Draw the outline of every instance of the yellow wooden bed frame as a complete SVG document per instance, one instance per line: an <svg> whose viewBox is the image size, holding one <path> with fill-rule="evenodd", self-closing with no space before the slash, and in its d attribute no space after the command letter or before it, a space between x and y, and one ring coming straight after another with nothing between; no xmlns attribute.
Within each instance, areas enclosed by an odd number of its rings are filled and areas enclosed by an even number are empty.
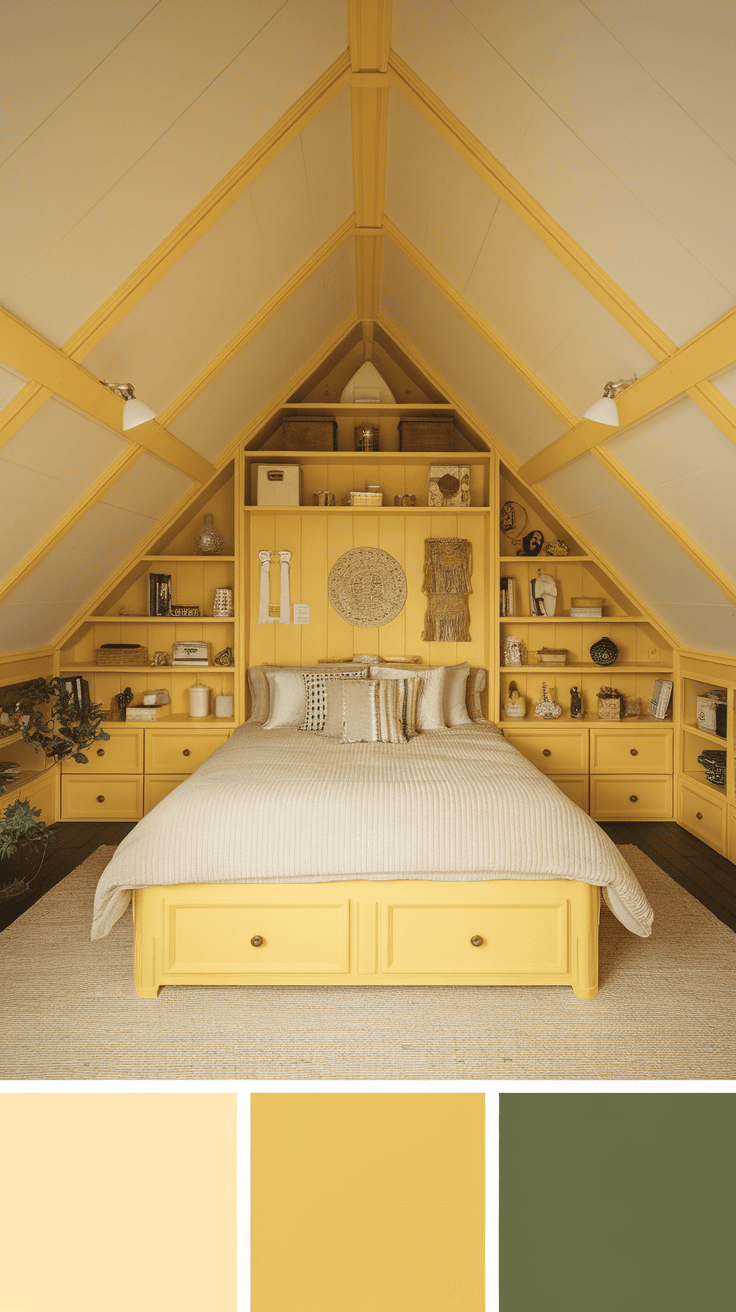
<svg viewBox="0 0 736 1312"><path fill-rule="evenodd" d="M597 997L599 887L571 880L491 880L479 882L437 882L429 880L352 881L309 884L269 885L242 884L153 886L133 892L135 928L135 988L140 998L155 998L163 985L571 985L577 998Z"/></svg>

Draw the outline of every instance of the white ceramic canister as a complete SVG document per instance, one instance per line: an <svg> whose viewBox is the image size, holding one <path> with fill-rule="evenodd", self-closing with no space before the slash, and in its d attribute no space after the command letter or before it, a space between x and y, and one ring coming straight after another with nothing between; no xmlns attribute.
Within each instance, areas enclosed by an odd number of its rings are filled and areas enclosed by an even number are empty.
<svg viewBox="0 0 736 1312"><path fill-rule="evenodd" d="M233 695L217 695L215 702L215 714L217 718L223 718L230 719L233 715Z"/></svg>
<svg viewBox="0 0 736 1312"><path fill-rule="evenodd" d="M190 686L188 690L189 702L189 718L201 718L206 717L209 713L210 688L206 685L197 685Z"/></svg>

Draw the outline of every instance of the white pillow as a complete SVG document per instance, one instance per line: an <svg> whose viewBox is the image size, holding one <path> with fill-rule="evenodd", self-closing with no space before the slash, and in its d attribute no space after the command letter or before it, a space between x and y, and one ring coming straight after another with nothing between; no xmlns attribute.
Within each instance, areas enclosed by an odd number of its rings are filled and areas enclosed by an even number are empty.
<svg viewBox="0 0 736 1312"><path fill-rule="evenodd" d="M445 723L449 728L472 723L466 707L466 690L470 667L468 661L455 666L445 667L445 675L443 701Z"/></svg>
<svg viewBox="0 0 736 1312"><path fill-rule="evenodd" d="M418 707L416 724L419 731L442 730L446 728L443 703L445 674L445 667L437 667L425 669L413 667L409 670L382 666L370 666L370 674L372 678L383 679L405 679L410 676L419 678L421 682L421 691Z"/></svg>
<svg viewBox="0 0 736 1312"><path fill-rule="evenodd" d="M264 724L269 718L269 686L266 676L266 670L270 669L272 673L282 670L292 673L298 670L301 674L310 673L323 673L327 668L331 670L350 670L355 669L354 663L342 663L328 666L322 665L302 667L278 666L261 665L249 667L247 674L251 698L251 713L248 722Z"/></svg>
<svg viewBox="0 0 736 1312"><path fill-rule="evenodd" d="M307 692L304 679L305 669L301 667L276 669L264 668L269 694L269 716L263 726L265 730L284 727L301 727L305 721L307 705ZM353 666L339 674L332 672L328 674L322 669L317 671L329 679L347 678L352 679L363 679L367 677L367 668L357 668Z"/></svg>

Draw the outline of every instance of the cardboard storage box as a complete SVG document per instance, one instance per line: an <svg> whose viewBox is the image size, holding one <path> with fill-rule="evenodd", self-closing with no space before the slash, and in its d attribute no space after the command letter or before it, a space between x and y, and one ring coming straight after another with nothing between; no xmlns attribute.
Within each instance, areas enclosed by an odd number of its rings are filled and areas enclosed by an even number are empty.
<svg viewBox="0 0 736 1312"><path fill-rule="evenodd" d="M299 465L269 464L259 464L252 467L252 503L261 506L297 506L301 504L302 479L302 469Z"/></svg>

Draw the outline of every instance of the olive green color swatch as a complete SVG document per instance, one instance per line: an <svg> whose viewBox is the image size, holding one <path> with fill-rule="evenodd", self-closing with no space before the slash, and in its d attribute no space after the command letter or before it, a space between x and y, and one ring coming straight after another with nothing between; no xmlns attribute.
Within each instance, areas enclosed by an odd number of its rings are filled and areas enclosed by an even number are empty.
<svg viewBox="0 0 736 1312"><path fill-rule="evenodd" d="M733 1237L736 1226L736 1093L714 1091L699 1093L517 1093L500 1095L500 1312L593 1312L691 1312L695 1307L720 1312L734 1307Z"/></svg>

